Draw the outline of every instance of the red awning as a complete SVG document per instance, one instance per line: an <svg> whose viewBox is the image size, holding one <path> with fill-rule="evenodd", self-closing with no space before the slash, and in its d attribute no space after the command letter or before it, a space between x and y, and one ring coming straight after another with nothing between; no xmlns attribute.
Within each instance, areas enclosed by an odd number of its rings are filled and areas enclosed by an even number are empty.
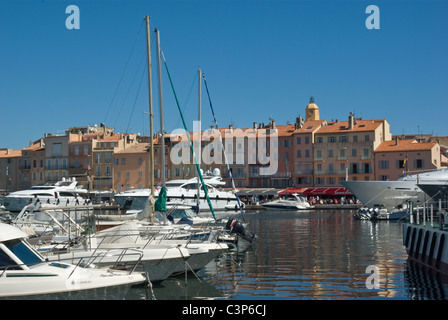
<svg viewBox="0 0 448 320"><path fill-rule="evenodd" d="M287 188L283 190L278 193L279 195L288 194L293 194L295 193L300 194L305 190L308 188Z"/></svg>
<svg viewBox="0 0 448 320"><path fill-rule="evenodd" d="M354 195L346 188L342 187L316 187L314 188L308 188L304 190L302 194L308 196L350 196Z"/></svg>

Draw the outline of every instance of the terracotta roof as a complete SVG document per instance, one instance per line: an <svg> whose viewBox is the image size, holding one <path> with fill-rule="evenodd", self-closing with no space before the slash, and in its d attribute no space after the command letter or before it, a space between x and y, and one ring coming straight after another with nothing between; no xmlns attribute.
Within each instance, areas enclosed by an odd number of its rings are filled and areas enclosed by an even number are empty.
<svg viewBox="0 0 448 320"><path fill-rule="evenodd" d="M398 146L396 140L384 141L376 148L375 152L382 152L405 151L429 150L430 150L438 143L434 142L425 142L419 143L413 139L406 140L398 140Z"/></svg>
<svg viewBox="0 0 448 320"><path fill-rule="evenodd" d="M0 158L6 158L17 157L21 157L22 155L22 150L3 149L0 149Z"/></svg>
<svg viewBox="0 0 448 320"><path fill-rule="evenodd" d="M147 143L138 143L138 144L131 146L125 149L121 150L115 153L118 154L137 153L144 153L149 151L149 144Z"/></svg>
<svg viewBox="0 0 448 320"><path fill-rule="evenodd" d="M116 134L106 137L103 138L97 141L103 142L106 141L118 141L122 138L122 134Z"/></svg>
<svg viewBox="0 0 448 320"><path fill-rule="evenodd" d="M41 145L40 141L34 143L30 146L26 147L20 150L25 151L34 151L42 149L46 148L45 147Z"/></svg>
<svg viewBox="0 0 448 320"><path fill-rule="evenodd" d="M380 127L384 120L355 120L355 125L354 123L353 129L349 129L349 121L334 122L330 122L325 126L321 127L317 132L318 134L323 133L332 133L355 132L360 132L373 131Z"/></svg>

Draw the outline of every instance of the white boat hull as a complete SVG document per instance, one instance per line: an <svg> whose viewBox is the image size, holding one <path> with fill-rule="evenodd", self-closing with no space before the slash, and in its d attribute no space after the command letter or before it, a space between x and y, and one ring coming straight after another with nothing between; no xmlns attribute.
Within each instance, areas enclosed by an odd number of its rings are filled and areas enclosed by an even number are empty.
<svg viewBox="0 0 448 320"><path fill-rule="evenodd" d="M72 266L62 270L65 272L48 272L48 270L40 272L39 267L33 268L32 272L12 271L5 271L2 275L0 281L0 299L75 299L122 299L131 286L144 283L147 279L141 274L130 274L127 272L119 272L109 273L103 270L76 268L72 274L72 270L76 267ZM115 276L120 273L122 276Z"/></svg>
<svg viewBox="0 0 448 320"><path fill-rule="evenodd" d="M357 199L360 200L363 205L369 207L382 206L386 208L397 208L398 206L406 204L407 201L412 201L416 204L423 203L425 200L425 195L418 187L415 181L341 181L341 184L352 192Z"/></svg>

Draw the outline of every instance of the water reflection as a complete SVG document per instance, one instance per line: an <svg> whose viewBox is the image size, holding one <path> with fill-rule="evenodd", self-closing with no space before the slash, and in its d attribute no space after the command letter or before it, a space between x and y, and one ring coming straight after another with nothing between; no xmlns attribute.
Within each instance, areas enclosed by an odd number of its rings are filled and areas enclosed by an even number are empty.
<svg viewBox="0 0 448 320"><path fill-rule="evenodd" d="M154 295L158 299L330 299L446 299L446 285L442 283L440 276L435 276L409 265L406 252L402 244L402 226L400 222L354 220L352 211L330 211L282 212L265 210L254 213L246 213L246 220L249 230L257 234L257 238L252 244L240 247L238 251L223 255L198 273L199 280L193 275L171 278L154 287ZM365 269L371 265L377 266L379 273L379 289L367 289L366 282L370 274Z"/></svg>

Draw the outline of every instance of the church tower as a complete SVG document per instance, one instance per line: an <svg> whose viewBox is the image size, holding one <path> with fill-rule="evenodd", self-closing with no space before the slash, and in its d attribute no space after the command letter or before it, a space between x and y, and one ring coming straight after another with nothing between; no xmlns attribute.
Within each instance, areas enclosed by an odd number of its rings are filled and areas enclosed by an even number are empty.
<svg viewBox="0 0 448 320"><path fill-rule="evenodd" d="M318 106L314 103L314 97L310 97L310 101L306 108L306 121L311 120L319 120L319 110Z"/></svg>

